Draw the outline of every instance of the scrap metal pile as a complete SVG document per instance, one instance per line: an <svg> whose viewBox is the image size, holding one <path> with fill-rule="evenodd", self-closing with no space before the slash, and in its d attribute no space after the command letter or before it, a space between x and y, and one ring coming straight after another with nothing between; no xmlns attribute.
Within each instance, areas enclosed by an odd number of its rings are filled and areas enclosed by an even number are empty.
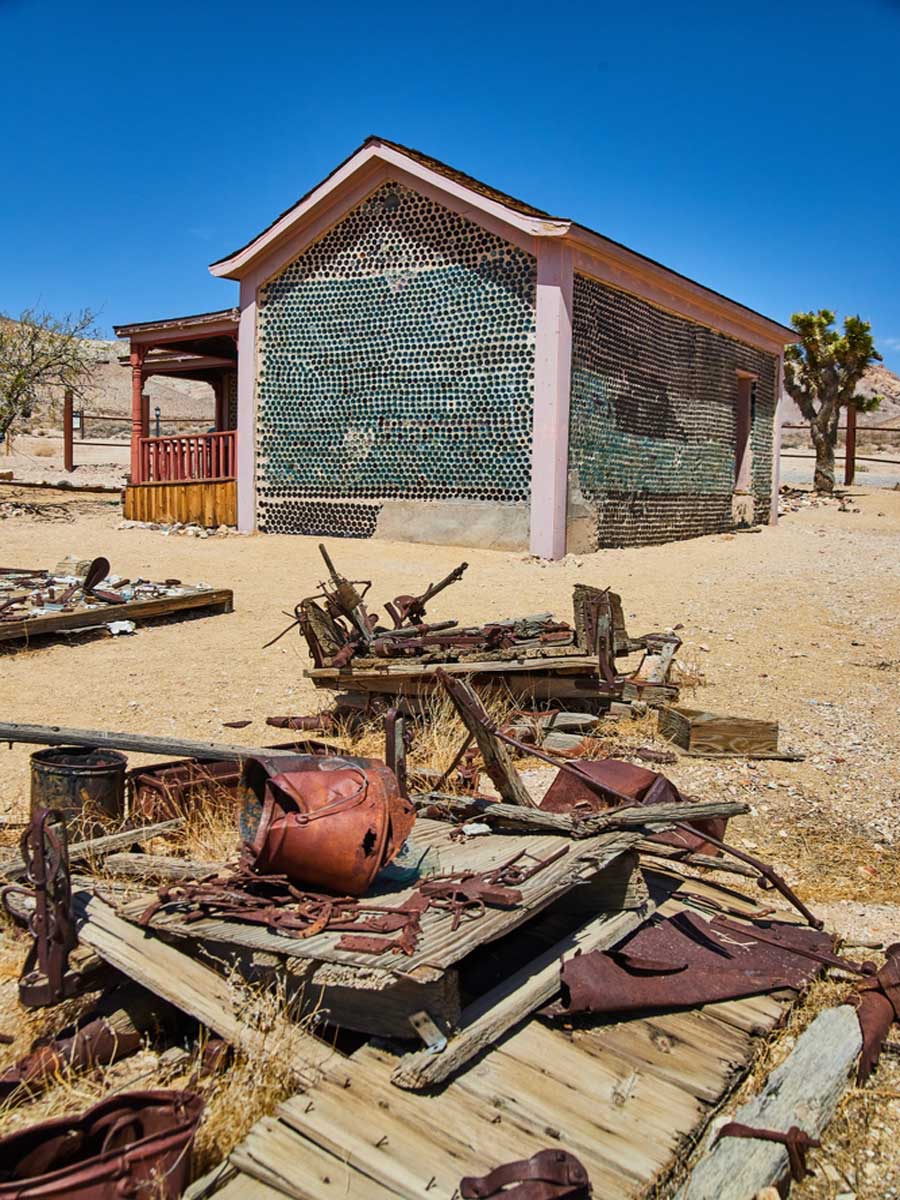
<svg viewBox="0 0 900 1200"><path fill-rule="evenodd" d="M532 948L508 978L521 981L491 1007L478 991L483 1018L437 1027L428 1010L417 1006L408 1020L426 1047L404 1052L391 1082L411 1092L433 1086L466 1068L485 1047L477 1034L479 1020L489 1021L493 1042L534 1012L550 1023L615 1016L622 1022L659 1009L684 1010L788 988L798 994L825 968L853 977L844 997L859 1017L858 1080L869 1075L900 1012L900 944L888 947L884 965L852 960L836 950L836 940L773 868L725 842L726 819L748 808L734 800L703 803L684 796L667 776L626 761L565 759L527 745L490 716L469 684L438 670L437 677L467 730L463 750L475 747L499 797L480 792L481 767L474 770L471 794L407 793L403 717L393 713L385 723L386 761L321 751L315 754L195 744L200 758L164 764L143 791L135 774L131 795L137 814L156 803L161 780L173 780L191 803L203 803L199 782L205 770L234 800L236 865L178 874L105 918L104 936L118 929L111 948L102 936L79 945L106 880L72 877L64 807L55 812L37 803L21 842L21 882L3 888L3 905L14 918L27 920L34 941L18 986L25 1007L46 1007L95 990L104 994L81 1023L37 1043L0 1075L0 1095L9 1105L25 1102L51 1084L55 1071L88 1070L134 1053L148 1038L173 1041L182 1011L204 1022L215 1007L219 976L169 944L176 923L193 930L205 923L217 949L232 927L263 933L275 954L332 933L342 968L339 988L352 992L359 972L362 1010L378 999L362 982L373 973L409 977L421 960L436 974L432 948L457 936L466 946L499 946L497 923L510 911L510 928L524 927L541 909L528 903L551 877L566 900L584 879L598 880L598 830L617 831L633 872L638 845L671 849L688 865L718 864L724 854L789 903L795 913L743 903L738 893L706 890L704 905L667 915L650 905L618 937L571 955L544 950L540 971ZM55 1195L104 1200L154 1187L158 1195L177 1200L189 1178L190 1150L204 1107L196 1089L118 1093L83 1114L33 1125L0 1141L0 1200ZM581 1161L557 1147L458 1181L460 1196L591 1196L590 1178ZM99 746L173 753L175 743L158 738L44 727L0 725L0 737L59 746L74 742L71 771L88 770ZM733 1121L720 1136L757 1138L783 1145L796 1178L818 1130L775 1129ZM507 752L521 747L558 768L543 797L532 796ZM422 867L435 845L459 847L480 869L441 870L438 855ZM138 829L99 840L86 852L94 870L105 842L128 845L143 836ZM404 855L415 843L419 815L425 827L415 868L404 866ZM200 1002L189 1000L197 972L212 982ZM169 961L153 969L155 946L182 964L183 979ZM608 915L594 896L587 924ZM220 1041L210 1057L213 1072L227 1048ZM595 865L581 876L580 845ZM35 754L39 785L48 764ZM514 852L502 840L512 830L517 839Z"/></svg>
<svg viewBox="0 0 900 1200"><path fill-rule="evenodd" d="M346 686L363 691L397 692L407 697L434 685L428 668L458 664L486 682L501 670L508 690L530 692L548 698L567 696L608 705L612 700L632 699L673 700L679 692L669 681L669 674L680 640L672 631L631 638L626 631L621 597L610 590L578 584L574 589L572 622L561 620L548 612L491 620L476 626L462 626L455 619L426 622L428 604L464 575L469 564L464 563L417 595L401 594L383 605L386 620L370 602L371 581L350 581L338 572L325 547L319 547L329 573L317 594L301 600L294 610L294 621L307 645L315 668L307 673L318 687ZM644 657L637 670L625 675L616 672L616 658L641 651ZM428 680L418 689L413 677L424 679Z"/></svg>
<svg viewBox="0 0 900 1200"><path fill-rule="evenodd" d="M70 557L63 560L50 570L36 569L0 568L0 622L14 622L65 613L90 612L135 601L180 596L200 590L212 590L202 583L188 588L177 579L155 582L139 578L134 580L111 573L109 560L101 556L88 561Z"/></svg>

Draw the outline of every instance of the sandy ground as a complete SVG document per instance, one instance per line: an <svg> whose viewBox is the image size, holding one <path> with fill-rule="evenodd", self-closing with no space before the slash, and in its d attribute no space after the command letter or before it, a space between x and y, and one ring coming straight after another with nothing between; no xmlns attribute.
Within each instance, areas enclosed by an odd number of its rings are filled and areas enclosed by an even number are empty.
<svg viewBox="0 0 900 1200"><path fill-rule="evenodd" d="M401 592L416 592L464 559L471 565L464 581L440 597L428 615L470 622L548 609L569 618L573 584L610 585L622 594L629 630L638 633L681 625L683 663L706 676L704 684L682 697L690 706L780 721L781 746L805 754L803 762L722 762L683 758L667 771L689 795L739 797L753 809L730 826L734 840L777 865L807 901L850 937L884 941L900 940L900 750L897 743L897 699L900 676L900 492L855 489L852 512L833 503L788 514L777 527L640 549L606 551L545 566L517 554L357 540L331 541L331 553L346 576L375 579L374 596L383 601ZM3 718L258 744L275 739L264 723L265 715L312 712L329 700L302 677L310 661L295 631L264 651L263 644L285 626L294 603L315 591L323 573L314 538L266 536L176 539L145 529L119 530L117 506L80 497L73 523L22 518L0 522L3 565L50 566L67 554L108 556L116 573L232 587L236 598L234 614L143 629L133 637L26 649L0 655L0 712ZM900 1071L890 1062L876 1077L885 1096L880 1115L894 1139L866 1142L879 1173L877 1181L862 1173L853 1185L806 1184L799 1195L889 1195L900 1183ZM0 816L20 821L27 808L29 747L0 748ZM241 731L223 728L223 722L249 718L253 723ZM31 491L36 502L64 499L62 494Z"/></svg>

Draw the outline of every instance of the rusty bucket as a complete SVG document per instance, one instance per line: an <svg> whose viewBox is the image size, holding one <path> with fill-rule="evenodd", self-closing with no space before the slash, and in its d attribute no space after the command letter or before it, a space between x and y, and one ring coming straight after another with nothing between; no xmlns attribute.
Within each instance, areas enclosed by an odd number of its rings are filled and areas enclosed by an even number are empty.
<svg viewBox="0 0 900 1200"><path fill-rule="evenodd" d="M284 874L296 885L351 896L364 896L378 871L395 857L415 822L415 809L400 793L396 777L382 761L360 758L301 755L251 759L246 763L239 786L241 835L249 865L261 874Z"/></svg>
<svg viewBox="0 0 900 1200"><path fill-rule="evenodd" d="M59 812L67 824L79 817L86 808L119 818L124 810L126 757L115 751L84 746L61 746L37 751L31 755L31 808L44 807Z"/></svg>
<svg viewBox="0 0 900 1200"><path fill-rule="evenodd" d="M204 1107L201 1098L192 1092L144 1091L111 1096L79 1116L67 1116L37 1123L0 1139L0 1200L115 1200L128 1196L152 1196L164 1200L178 1200L189 1178L191 1144Z"/></svg>

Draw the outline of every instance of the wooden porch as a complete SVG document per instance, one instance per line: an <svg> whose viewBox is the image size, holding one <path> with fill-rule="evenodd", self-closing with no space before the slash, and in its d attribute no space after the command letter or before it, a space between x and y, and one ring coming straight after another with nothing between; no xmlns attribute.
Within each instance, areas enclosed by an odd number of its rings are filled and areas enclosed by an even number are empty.
<svg viewBox="0 0 900 1200"><path fill-rule="evenodd" d="M237 524L237 463L236 400L238 311L224 311L116 327L116 335L130 339L129 363L132 373L132 420L130 477L124 494L124 514L127 519L163 523L195 523L208 527ZM166 436L149 436L149 402L144 393L145 381L154 374L210 383L215 399L214 429Z"/></svg>

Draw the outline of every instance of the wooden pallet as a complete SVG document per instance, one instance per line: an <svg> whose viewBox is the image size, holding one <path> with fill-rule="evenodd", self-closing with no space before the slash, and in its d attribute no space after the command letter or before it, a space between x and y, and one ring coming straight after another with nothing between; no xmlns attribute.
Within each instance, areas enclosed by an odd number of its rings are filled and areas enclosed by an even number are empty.
<svg viewBox="0 0 900 1200"><path fill-rule="evenodd" d="M181 914L162 914L152 922L153 933L190 944L192 954L221 962L229 961L257 977L286 972L294 985L328 1012L328 1020L342 1027L380 1036L414 1037L410 1017L423 1009L448 1030L457 1026L464 1006L459 969L479 947L505 939L553 905L581 904L585 917L600 910L612 913L637 906L647 894L628 890L634 876L633 848L643 835L642 830L621 830L579 840L553 834L493 834L454 842L449 823L419 817L412 840L412 860L429 852L441 873L460 870L484 871L504 863L522 850L542 860L563 849L566 854L521 885L522 902L511 909L488 908L480 919L464 920L455 931L449 914L433 907L423 915L418 946L411 956L362 954L337 948L342 934L326 932L306 939L292 938L263 927L222 920L185 921ZM383 882L366 897L376 904L396 907L412 894L413 886ZM120 907L121 915L134 921L153 897L145 895Z"/></svg>
<svg viewBox="0 0 900 1200"><path fill-rule="evenodd" d="M527 1157L546 1146L571 1150L587 1168L596 1196L644 1197L666 1178L747 1069L757 1040L782 1020L793 999L793 992L711 1004L693 1010L628 1019L577 1022L571 1027L529 1019L491 1046L474 1066L435 1094L401 1092L391 1084L398 1059L385 1048L367 1044L349 1058L332 1062L319 1082L256 1124L230 1157L235 1173L216 1194L224 1200L272 1200L279 1195L314 1200L330 1197L452 1200L462 1175L480 1175L501 1163ZM716 895L732 903L735 895L691 881L659 908L666 916Z"/></svg>
<svg viewBox="0 0 900 1200"><path fill-rule="evenodd" d="M167 616L197 610L224 613L233 612L233 592L229 589L190 589L177 596L169 596L148 600L136 600L114 605L101 604L76 610L32 617L14 621L0 622L0 642L15 640L29 640L36 637L101 626L113 621L129 620L141 623L160 619Z"/></svg>

